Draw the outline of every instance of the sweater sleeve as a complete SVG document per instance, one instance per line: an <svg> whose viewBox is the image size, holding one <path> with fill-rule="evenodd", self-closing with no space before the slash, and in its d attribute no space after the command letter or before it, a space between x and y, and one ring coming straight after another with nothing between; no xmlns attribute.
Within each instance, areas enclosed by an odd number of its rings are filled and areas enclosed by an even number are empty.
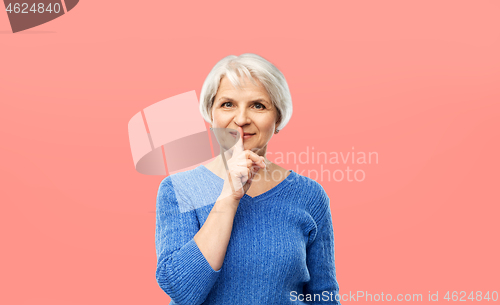
<svg viewBox="0 0 500 305"><path fill-rule="evenodd" d="M308 245L306 251L306 262L311 278L304 286L304 295L311 294L311 299L316 301L306 301L305 304L329 304L340 305L340 302L335 298L339 291L339 286L336 277L336 273L334 253L334 236L331 212L330 209L330 200L324 189L320 186L319 194L315 197L312 203L311 213L317 222L317 228L315 236L312 237L312 241ZM315 294L321 296L313 298Z"/></svg>
<svg viewBox="0 0 500 305"><path fill-rule="evenodd" d="M199 230L199 225L195 210L191 210L181 213L170 176L162 181L158 190L156 206L156 218L155 241L157 258L156 279L162 290L178 305L189 304L189 305L200 304L204 301L220 274L220 270L214 270L201 252L193 238Z"/></svg>

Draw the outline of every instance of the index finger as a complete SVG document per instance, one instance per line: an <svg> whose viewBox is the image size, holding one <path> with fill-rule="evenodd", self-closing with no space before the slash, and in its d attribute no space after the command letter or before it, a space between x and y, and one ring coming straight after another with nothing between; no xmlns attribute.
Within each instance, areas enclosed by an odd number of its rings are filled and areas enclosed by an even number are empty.
<svg viewBox="0 0 500 305"><path fill-rule="evenodd" d="M244 135L243 130L239 125L238 128L239 138L238 140L234 146L233 155L234 156L236 156L240 154L244 151L243 136Z"/></svg>

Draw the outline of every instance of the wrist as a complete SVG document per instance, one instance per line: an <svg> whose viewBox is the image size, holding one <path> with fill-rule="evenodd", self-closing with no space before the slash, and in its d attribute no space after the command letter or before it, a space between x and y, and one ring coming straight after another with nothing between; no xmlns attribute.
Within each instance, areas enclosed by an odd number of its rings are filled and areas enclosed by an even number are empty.
<svg viewBox="0 0 500 305"><path fill-rule="evenodd" d="M232 195L226 196L224 196L221 194L214 205L214 209L219 212L236 212L237 208L239 205L239 199L234 198Z"/></svg>

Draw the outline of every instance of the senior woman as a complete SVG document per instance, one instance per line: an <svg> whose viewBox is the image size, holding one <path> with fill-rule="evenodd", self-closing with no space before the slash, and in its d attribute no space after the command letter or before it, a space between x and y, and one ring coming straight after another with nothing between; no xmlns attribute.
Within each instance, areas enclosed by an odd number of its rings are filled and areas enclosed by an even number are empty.
<svg viewBox="0 0 500 305"><path fill-rule="evenodd" d="M281 167L266 158L267 146L272 137L287 125L292 115L292 102L287 83L282 73L272 64L258 55L248 53L237 56L227 56L216 64L205 80L200 95L200 112L213 130L228 130L237 144L225 146L221 143L222 153L209 163L166 177L160 184L157 197L156 231L155 238L157 257L156 279L159 285L171 298L171 305L192 304L338 304L338 286L335 269L333 229L329 198L321 185L312 179Z"/></svg>

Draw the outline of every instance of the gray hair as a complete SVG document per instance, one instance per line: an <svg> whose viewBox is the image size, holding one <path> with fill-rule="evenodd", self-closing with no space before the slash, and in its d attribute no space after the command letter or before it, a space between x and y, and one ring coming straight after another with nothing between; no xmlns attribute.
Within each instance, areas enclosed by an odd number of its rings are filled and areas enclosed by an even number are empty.
<svg viewBox="0 0 500 305"><path fill-rule="evenodd" d="M226 76L233 86L239 89L241 88L239 77L244 74L251 80L254 85L257 85L254 78L260 81L270 96L272 104L277 108L279 124L277 128L279 131L286 126L292 115L292 104L291 95L285 77L275 66L265 59L258 55L250 53L246 53L239 56L231 55L227 56L219 61L212 69L208 75L202 87L200 95L200 103L199 107L202 117L209 123L211 123L211 109L222 78Z"/></svg>

